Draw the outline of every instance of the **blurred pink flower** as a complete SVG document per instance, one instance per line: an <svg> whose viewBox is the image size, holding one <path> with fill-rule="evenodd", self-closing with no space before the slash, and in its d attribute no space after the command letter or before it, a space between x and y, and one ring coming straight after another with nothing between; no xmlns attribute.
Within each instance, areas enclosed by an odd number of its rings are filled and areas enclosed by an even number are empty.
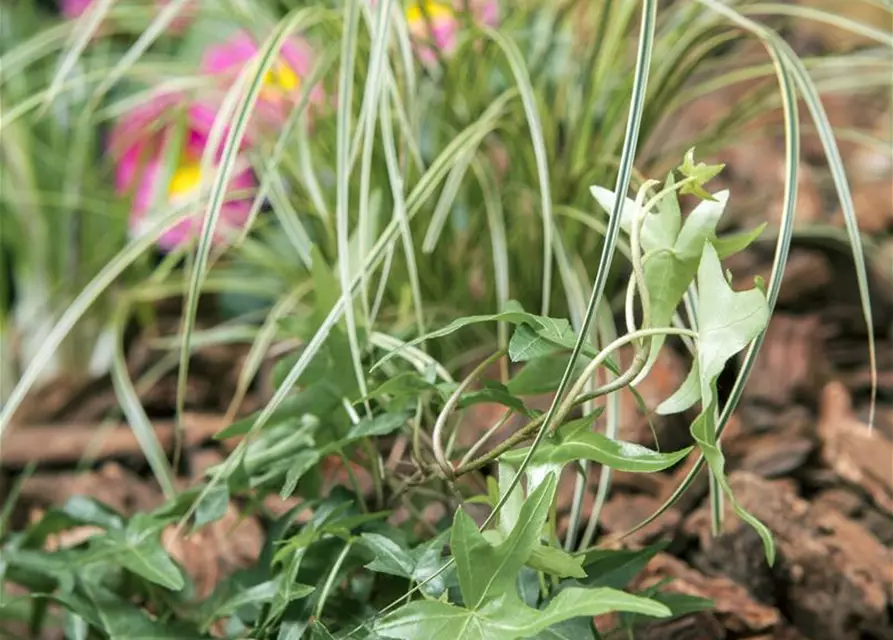
<svg viewBox="0 0 893 640"><path fill-rule="evenodd" d="M84 13L93 1L94 0L61 0L60 7L62 14L68 18L76 18Z"/></svg>
<svg viewBox="0 0 893 640"><path fill-rule="evenodd" d="M307 41L299 37L291 37L282 44L277 60L265 75L257 105L257 112L265 124L281 125L300 98L304 80L312 71L314 59L313 50ZM224 43L210 46L204 54L201 65L204 72L224 79L227 84L233 82L245 65L252 61L259 54L259 45L248 33L239 32ZM321 84L312 88L310 95L311 105L320 105L324 100L324 93Z"/></svg>
<svg viewBox="0 0 893 640"><path fill-rule="evenodd" d="M448 58L455 52L462 23L461 15L467 7L473 21L479 25L495 27L499 20L499 0L455 0L451 3L434 0L423 0L419 2L409 2L406 7L406 19L420 60L427 65L434 64L437 60L439 50L441 56Z"/></svg>
<svg viewBox="0 0 893 640"><path fill-rule="evenodd" d="M215 117L204 105L187 105L178 94L163 94L130 111L117 121L110 136L109 150L116 163L116 190L121 195L133 195L129 227L134 235L139 234L152 221L148 218L154 196L159 212L163 203L174 204L193 196L208 176L202 176L201 161L208 142L209 124ZM249 216L252 200L249 194L223 204L214 237L215 243L223 243L237 230L244 226ZM169 250L196 237L201 229L204 204L196 202L197 211L186 215L163 233L157 243L163 248ZM186 130L181 149L165 186L158 183L164 179L163 158L168 141L175 132L173 126L179 116L186 116ZM250 190L257 185L250 167L238 164L228 186L230 191Z"/></svg>

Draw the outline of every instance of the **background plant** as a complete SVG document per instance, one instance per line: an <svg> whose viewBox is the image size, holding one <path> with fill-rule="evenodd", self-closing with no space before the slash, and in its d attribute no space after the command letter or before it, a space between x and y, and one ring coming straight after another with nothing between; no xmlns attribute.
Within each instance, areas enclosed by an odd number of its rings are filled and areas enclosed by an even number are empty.
<svg viewBox="0 0 893 640"><path fill-rule="evenodd" d="M482 347L470 361L495 353L536 352L528 376L556 393L552 407L515 433L534 439L529 449L507 453L489 502L501 528L483 543L459 515L449 535L467 541L469 553L453 551L457 569L491 562L512 545L511 575L530 563L544 518L536 508L502 524L526 474L544 474L545 463L604 464L594 514L605 499L617 426L612 390L642 380L664 334L690 337L696 364L688 383L662 410L680 410L701 399L703 406L692 435L711 472L717 529L725 487L718 441L758 350L766 317L775 303L791 235L796 196L799 131L796 98L803 97L827 151L849 227L858 269L862 260L851 200L833 136L818 99L822 61L801 62L775 33L746 16L774 7L704 2L656 8L656 3L613 3L526 7L506 16L498 31L465 19L455 51L424 67L414 60L410 25L393 2L298 8L284 15L278 4L227 2L193 17L193 30L180 37L166 30L187 3L171 2L163 9L100 2L76 23L49 28L3 56L25 68L61 58L44 94L23 93L3 128L41 118L40 107L64 94L66 71L94 59L102 72L88 84L91 100L80 119L85 131L146 98L138 88L112 93L126 78L150 86L167 83L217 97L219 112L209 132L208 170L201 178L200 210L206 213L196 248L184 246L116 300L114 377L126 416L140 435L159 481L173 495L170 467L158 448L124 365L124 334L132 312L161 297L185 296L184 330L177 340L182 398L192 349L215 339L250 340L253 345L233 413L271 343L297 339L303 347L279 366L277 391L267 407L220 436L248 435L205 487L178 496L160 512L128 521L100 518L107 533L50 563L97 568L87 587L80 573L61 583L32 582L48 569L17 565L19 580L58 599L75 613L71 623L118 635L104 602L129 612L138 625L180 621L204 631L219 618L231 617L232 633L295 633L314 616L341 633L369 619L387 603L369 600L369 582L338 588L375 544L361 536L376 532L393 542L407 535L391 529L365 529L392 494L407 500L433 482L435 494L454 509L459 471L485 471L502 451L480 448L457 466L447 434L456 432L452 411L486 398L527 414L515 377L474 390L451 379L470 345ZM711 86L774 73L784 109L787 147L786 190L775 267L764 292L731 299L716 258L744 246L754 234L716 238L719 206L677 225L672 203L641 176L663 174L683 153L650 142L662 119ZM285 540L288 553L263 557L256 572L220 586L225 605L202 618L183 614L182 574L164 559L155 534L174 520L212 521L233 495L257 498L270 489L312 497L319 486L319 462L329 455L365 461L373 490L314 504L314 526L287 533L288 518L271 531L270 548ZM533 625L559 622L558 611L588 616L611 599L578 603L553 584L535 597L514 596L498 575L509 597L499 605L478 578L460 576L448 610L456 624L486 625L525 614ZM107 287L142 257L168 224L184 213L168 206L153 225L112 259L71 305L43 344L2 411L3 428L50 356ZM316 44L316 65L278 134L261 137L241 153L281 44L298 32ZM256 56L225 92L195 73L208 38L221 39L220 23L258 34ZM229 194L230 178L244 156L252 162L257 179L251 233L228 249L211 243ZM593 541L594 521L579 523L580 488L571 528L562 544L547 532L551 576L573 577L603 555L568 553ZM441 548L398 543L400 593L429 579ZM758 113L777 104L778 94L753 92L754 99L697 141L699 152L721 144ZM374 438L405 429L413 442L413 469L393 482ZM41 531L99 519L69 512L8 543L5 556L43 563ZM754 36L766 46L772 65L724 72L722 53L733 39ZM197 301L204 291L218 291L231 316L221 332L204 336L194 332ZM619 372L605 347L621 334L609 313L615 300L638 356L633 370ZM607 396L605 436L565 428L571 406L593 417L598 396ZM714 387L718 367L747 346L731 398L719 408ZM119 578L143 577L133 587L158 617L150 618L110 597ZM380 633L406 634L414 604L378 621ZM716 334L717 307L745 311L732 336ZM336 107L311 117L309 91L320 81ZM127 34L136 24L138 37L114 55L102 50L112 28ZM712 173L688 158L681 168L683 186L701 185ZM497 309L474 339L453 330L470 325L468 313ZM890 82L874 73L879 59L853 55L854 66L874 85ZM619 598L611 608L666 615L660 605ZM620 378L599 390L591 373L602 364ZM626 194L630 181L644 186L635 205L610 194ZM106 562L112 550L124 557L157 557L150 569L136 560ZM595 191L607 218L590 201L589 186L612 183L612 191ZM628 259L623 280L612 256L618 247ZM596 30L597 37L575 40L572 25ZM691 312L681 326L675 312L683 299ZM539 476L546 505L551 481ZM369 366L386 353L393 355L372 372Z"/></svg>

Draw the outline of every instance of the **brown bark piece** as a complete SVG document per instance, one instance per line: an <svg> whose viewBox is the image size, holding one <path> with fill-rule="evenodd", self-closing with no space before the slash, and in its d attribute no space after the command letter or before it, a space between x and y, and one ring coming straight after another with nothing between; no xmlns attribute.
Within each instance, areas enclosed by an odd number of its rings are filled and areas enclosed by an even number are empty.
<svg viewBox="0 0 893 640"><path fill-rule="evenodd" d="M870 37L832 22L812 20L797 20L794 32L794 42L801 42L805 40L812 40L824 50L836 52L845 52L861 47L872 46L874 43ZM824 10L835 16L845 19L854 20L869 26L886 31L890 30L890 21L889 14L882 5L844 0L797 0L797 4L811 8Z"/></svg>
<svg viewBox="0 0 893 640"><path fill-rule="evenodd" d="M656 512L661 505L663 501L650 496L642 495L616 494L606 502L600 515L600 524L608 533L619 534L628 531ZM635 547L644 545L676 530L682 520L682 516L678 510L671 507L656 520L634 534L624 539L625 543Z"/></svg>
<svg viewBox="0 0 893 640"><path fill-rule="evenodd" d="M21 467L29 463L43 464L48 463L74 463L86 455L92 459L100 459L133 455L142 456L142 451L132 430L126 425L113 426L106 429L93 424L61 424L50 426L30 426L17 428L7 433L0 442L0 466ZM189 447L196 446L210 439L227 425L221 417L213 414L184 414L185 446ZM172 421L155 422L155 432L162 446L167 449L173 446L175 430Z"/></svg>
<svg viewBox="0 0 893 640"><path fill-rule="evenodd" d="M126 515L139 511L150 511L164 502L160 489L114 462L107 462L97 472L75 473L50 473L34 475L24 481L19 499L21 503L32 507L43 508L62 505L71 497L77 495L89 496Z"/></svg>
<svg viewBox="0 0 893 640"><path fill-rule="evenodd" d="M647 377L635 388L644 403L644 413L632 391L626 388L619 391L621 404L619 439L639 443L653 447L656 434L661 449L674 450L691 444L687 429L675 427L681 423L677 416L662 416L654 413L654 409L662 402L668 398L681 386L687 375L689 367L675 351L665 346L660 352ZM620 348L619 362L621 370L627 370L632 363L633 353L632 348Z"/></svg>
<svg viewBox="0 0 893 640"><path fill-rule="evenodd" d="M777 406L785 405L799 397L813 397L821 386L827 366L822 351L823 340L820 332L821 320L817 315L799 317L777 313L770 322L762 348L745 390L745 398Z"/></svg>
<svg viewBox="0 0 893 640"><path fill-rule="evenodd" d="M256 561L263 544L263 531L255 518L241 518L236 508L231 503L226 513L222 518L199 529L190 535L176 536L176 527L170 525L162 534L162 544L176 561L180 563L196 585L196 596L200 599L210 594L218 583L239 568L246 568Z"/></svg>
<svg viewBox="0 0 893 640"><path fill-rule="evenodd" d="M733 637L750 636L757 633L778 633L784 630L787 626L780 612L775 608L754 600L744 587L725 577L709 577L694 569L675 557L662 553L655 556L649 563L637 581L637 589L643 589L668 579L672 581L663 590L712 600L715 606L713 610L705 614L718 622L718 627L732 633ZM668 638L677 636L647 636ZM708 637L703 635L690 637Z"/></svg>
<svg viewBox="0 0 893 640"><path fill-rule="evenodd" d="M811 439L794 435L781 433L783 434L770 434L751 440L753 445L748 454L744 456L739 465L740 470L748 471L767 478L787 475L803 466L816 446Z"/></svg>
<svg viewBox="0 0 893 640"><path fill-rule="evenodd" d="M744 586L758 599L769 604L783 605L787 616L798 629L814 640L857 640L868 632L879 634L871 637L889 638L892 628L888 608L893 602L893 553L862 527L826 504L812 505L799 497L784 483L770 482L748 473L736 472L730 478L733 491L740 504L768 527L773 533L778 551L776 566L770 568L765 561L760 540L750 527L742 523L726 502L725 533L717 538L709 536L709 513L705 507L688 520L687 526L701 534L702 551L696 558L696 565L710 572L723 573Z"/></svg>
<svg viewBox="0 0 893 640"><path fill-rule="evenodd" d="M871 430L853 415L849 393L842 384L835 382L826 386L822 395L818 432L823 444L822 455L825 462L844 480L860 487L870 495L878 507L888 513L893 515L893 443L877 429Z"/></svg>

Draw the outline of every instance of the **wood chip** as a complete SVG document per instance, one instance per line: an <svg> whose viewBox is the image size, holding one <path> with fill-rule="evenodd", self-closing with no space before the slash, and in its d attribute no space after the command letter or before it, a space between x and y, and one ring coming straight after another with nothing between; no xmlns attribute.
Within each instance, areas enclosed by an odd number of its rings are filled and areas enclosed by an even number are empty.
<svg viewBox="0 0 893 640"><path fill-rule="evenodd" d="M0 443L0 466L11 467L23 467L29 463L44 464L74 463L87 456L91 459L101 459L130 456L142 456L142 450L131 428L126 425L114 425L107 427L94 424L80 424L62 423L57 425L35 426L21 426L6 433ZM226 425L221 416L210 414L183 414L186 447L196 446L209 440ZM175 429L173 421L159 421L154 424L156 436L165 450L173 446Z"/></svg>
<svg viewBox="0 0 893 640"><path fill-rule="evenodd" d="M858 640L865 637L885 637L891 627L890 606L893 602L893 553L863 527L827 505L813 505L798 497L790 484L768 481L753 474L737 472L730 477L732 489L739 503L768 527L774 536L779 557L774 568L766 565L760 539L753 530L738 519L726 501L725 534L713 539L709 532L709 509L702 508L686 522L686 528L701 537L701 550L695 557L695 564L706 572L726 575L746 587L754 597L765 603L783 605L789 620L808 637L814 640Z"/></svg>
<svg viewBox="0 0 893 640"><path fill-rule="evenodd" d="M107 462L97 471L90 471L82 473L40 473L30 477L24 481L19 499L22 503L34 507L44 508L63 505L70 497L77 495L89 496L126 515L141 511L150 511L163 503L164 498L159 488L151 481L140 477L115 462Z"/></svg>
<svg viewBox="0 0 893 640"><path fill-rule="evenodd" d="M754 600L744 587L723 576L708 577L677 558L661 552L651 560L636 582L636 588L643 589L665 580L671 580L664 590L712 600L715 606L709 615L713 617L719 622L722 629L732 632L738 636L779 631L786 626L781 614L777 609Z"/></svg>
<svg viewBox="0 0 893 640"><path fill-rule="evenodd" d="M827 363L822 352L823 338L820 331L821 321L818 315L802 317L776 313L769 324L761 350L745 390L745 398L777 406L783 406L801 398L812 398L820 388L827 375Z"/></svg>
<svg viewBox="0 0 893 640"><path fill-rule="evenodd" d="M196 585L196 597L200 599L211 593L216 585L237 569L250 567L257 560L263 544L263 531L255 518L241 518L236 508L231 503L224 517L199 529L190 535L178 537L174 525L165 529L162 534L162 544L176 561L180 563Z"/></svg>
<svg viewBox="0 0 893 640"><path fill-rule="evenodd" d="M842 384L835 382L826 386L822 394L818 432L822 442L822 458L842 479L858 486L870 495L877 506L889 514L893 514L893 443L877 429L871 430L853 415L849 393Z"/></svg>

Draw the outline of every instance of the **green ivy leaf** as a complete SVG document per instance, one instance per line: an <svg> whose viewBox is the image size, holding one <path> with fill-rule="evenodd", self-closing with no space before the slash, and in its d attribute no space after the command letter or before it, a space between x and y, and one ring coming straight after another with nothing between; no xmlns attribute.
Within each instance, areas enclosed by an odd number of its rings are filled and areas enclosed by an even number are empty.
<svg viewBox="0 0 893 640"><path fill-rule="evenodd" d="M569 588L564 590L541 612L523 604L515 593L513 597L508 594L490 601L480 608L470 609L436 601L416 601L404 606L380 620L375 625L375 631L386 637L407 640L422 638L429 640L510 640L533 637L546 629L570 619L595 616L616 611L623 611L665 618L671 613L666 606L648 599L607 588L587 589Z"/></svg>
<svg viewBox="0 0 893 640"><path fill-rule="evenodd" d="M447 561L443 554L451 531L447 530L442 532L436 537L412 550L411 554L415 561L415 566L412 577L415 582L424 584L421 592L430 597L440 597L448 588L457 584L455 566L441 572L441 570Z"/></svg>
<svg viewBox="0 0 893 640"><path fill-rule="evenodd" d="M112 509L92 498L84 496L71 496L61 508L61 512L69 516L81 524L90 524L105 529L121 529L124 525L124 519Z"/></svg>
<svg viewBox="0 0 893 640"><path fill-rule="evenodd" d="M42 547L48 536L79 525L90 525L105 529L123 529L125 519L107 506L94 499L83 496L73 496L60 508L51 508L40 520L33 524L25 531L22 547Z"/></svg>
<svg viewBox="0 0 893 640"><path fill-rule="evenodd" d="M363 546L373 553L376 559L364 566L369 570L411 579L415 568L415 561L408 551L389 538L375 533L362 533L361 538Z"/></svg>
<svg viewBox="0 0 893 640"><path fill-rule="evenodd" d="M640 573L654 556L665 549L668 543L662 542L639 550L625 549L596 549L585 554L584 566L588 577L582 582L588 587L609 587L619 589L624 588L636 575Z"/></svg>
<svg viewBox="0 0 893 640"><path fill-rule="evenodd" d="M536 357L543 354L544 345L534 348L526 343L537 338L565 349L572 349L576 341L576 337L567 319L558 319L526 313L518 302L509 300L504 311L495 314L470 316L457 319L441 329L428 333L410 342L406 346L413 346L421 342L449 335L463 328L474 324L494 322L505 322L518 326L526 325L533 331L523 330L522 337L515 340L514 355L522 358L529 352L529 357ZM396 351L387 354L373 366L373 371L396 355ZM594 350L588 343L584 348L584 353L590 357L596 356Z"/></svg>
<svg viewBox="0 0 893 640"><path fill-rule="evenodd" d="M301 478L317 464L321 460L320 452L314 449L306 449L295 453L290 466L286 474L285 481L280 492L280 497L285 499L291 496L294 492Z"/></svg>
<svg viewBox="0 0 893 640"><path fill-rule="evenodd" d="M691 425L691 433L700 448L718 486L727 497L729 502L739 517L756 531L762 541L767 562L772 565L775 559L775 547L771 532L757 519L740 505L735 497L725 474L725 460L722 452L715 442L715 423L714 416L715 398L702 412Z"/></svg>
<svg viewBox="0 0 893 640"><path fill-rule="evenodd" d="M445 531L434 538L411 550L405 549L389 538L375 533L361 533L362 544L375 555L375 559L365 567L371 570L409 579L419 583L425 583L421 590L428 596L437 597L447 588L447 582L452 574L452 570L444 571L428 582L429 578L439 571L446 562L442 555L449 531Z"/></svg>
<svg viewBox="0 0 893 640"><path fill-rule="evenodd" d="M650 303L650 327L662 328L671 326L673 316L687 290L695 278L704 244L714 240L716 227L725 209L729 194L728 190L717 193L711 200L699 203L688 216L672 243L646 254L644 261L645 281ZM650 369L665 341L665 336L653 337L645 371Z"/></svg>
<svg viewBox="0 0 893 640"><path fill-rule="evenodd" d="M764 222L753 229L724 235L714 238L713 243L721 260L724 259L745 249L753 243L763 232L769 224Z"/></svg>
<svg viewBox="0 0 893 640"><path fill-rule="evenodd" d="M82 585L78 585L78 587L71 591L60 590L50 595L45 596L47 600L55 602L63 607L72 614L78 616L89 625L96 629L103 629L104 625L100 617L95 604L84 592Z"/></svg>
<svg viewBox="0 0 893 640"><path fill-rule="evenodd" d="M368 393L367 399L380 398L388 395L396 402L404 401L430 391L440 392L440 388L423 374L415 371L403 372L386 380Z"/></svg>
<svg viewBox="0 0 893 640"><path fill-rule="evenodd" d="M499 514L498 528L503 537L507 537L516 526L520 517L524 502L523 489L520 484L513 489L511 495L504 504ZM493 503L495 505L503 496L507 488L511 483L517 471L517 467L500 461L497 468L498 479L497 488L497 494Z"/></svg>
<svg viewBox="0 0 893 640"><path fill-rule="evenodd" d="M591 618L581 617L579 618L573 618L551 626L535 635L530 637L534 640L596 640L596 635Z"/></svg>
<svg viewBox="0 0 893 640"><path fill-rule="evenodd" d="M550 355L559 351L572 349L576 341L576 335L567 320L537 317L541 322L539 326L528 324L522 324L517 327L510 340L508 350L508 355L513 362L522 362ZM590 357L594 356L594 350L588 345L584 345L584 353Z"/></svg>
<svg viewBox="0 0 893 640"><path fill-rule="evenodd" d="M693 406L700 398L700 377L697 360L692 362L692 367L682 384L672 395L661 403L656 409L656 413L663 415L669 415L682 412Z"/></svg>
<svg viewBox="0 0 893 640"><path fill-rule="evenodd" d="M131 640L135 638L150 640L181 640L185 637L198 640L210 637L184 623L167 623L150 618L146 613L130 604L115 594L99 585L83 582L84 591L95 607L97 617L102 623L101 630L107 634L110 640Z"/></svg>
<svg viewBox="0 0 893 640"><path fill-rule="evenodd" d="M371 417L367 417L363 418L349 430L346 440L351 441L363 438L388 435L398 430L406 424L407 419L407 415L402 413L386 413Z"/></svg>
<svg viewBox="0 0 893 640"><path fill-rule="evenodd" d="M203 605L200 616L202 631L206 630L217 620L233 615L240 609L244 607L259 607L271 602L282 587L282 575L273 579L249 586L243 586L239 580L231 580L218 586L216 590ZM306 596L314 591L314 587L300 584L291 584L289 593L292 599L298 599Z"/></svg>
<svg viewBox="0 0 893 640"><path fill-rule="evenodd" d="M593 588L579 588L571 587L563 590L552 600L535 623L536 632L565 620L585 616L589 618L613 612L637 613L662 618L670 616L670 610L664 605L653 600L630 594L617 590L603 587Z"/></svg>
<svg viewBox="0 0 893 640"><path fill-rule="evenodd" d="M105 535L93 538L89 550L76 561L79 567L97 563L113 563L126 569L153 583L174 591L180 591L185 585L183 577L176 565L161 545L160 534L167 521L159 521L144 514L137 514L127 524L123 531L115 530L108 531Z"/></svg>
<svg viewBox="0 0 893 640"><path fill-rule="evenodd" d="M682 260L673 250L662 250L646 257L644 269L646 285L649 297L651 326L660 328L669 326L675 311L696 274L697 266L697 260Z"/></svg>
<svg viewBox="0 0 893 640"><path fill-rule="evenodd" d="M542 545L534 547L527 564L530 567L542 572L559 577L585 578L587 574L582 565L584 556L574 556L559 548Z"/></svg>
<svg viewBox="0 0 893 640"><path fill-rule="evenodd" d="M698 311L698 358L701 380L708 384L718 377L728 360L747 346L768 324L770 313L765 297L756 289L740 292L733 291L726 282L716 250L710 243L704 245L698 275L699 306Z"/></svg>
<svg viewBox="0 0 893 640"><path fill-rule="evenodd" d="M691 433L700 448L719 487L726 495L739 517L755 529L762 539L765 555L770 565L774 563L775 549L771 534L768 529L741 506L734 497L724 471L724 458L715 437L716 381L728 360L748 345L768 324L770 312L763 294L757 289L740 292L733 291L726 280L716 251L709 242L704 247L698 274L699 305L698 310L699 339L698 344L698 365L701 387L702 411L691 426Z"/></svg>
<svg viewBox="0 0 893 640"><path fill-rule="evenodd" d="M682 164L679 169L682 174L688 178L695 178L694 182L687 183L682 188L680 193L685 194L693 194L705 200L711 200L714 198L704 189L704 185L721 172L725 165L724 164L710 165L703 163L694 163L694 148L691 148L685 155Z"/></svg>
<svg viewBox="0 0 893 640"><path fill-rule="evenodd" d="M476 404L487 403L496 403L511 409L521 414L530 417L534 417L535 413L527 407L523 400L515 396L508 391L507 387L498 382L491 380L484 381L484 388L479 390L467 392L460 399L458 406L460 410Z"/></svg>
<svg viewBox="0 0 893 640"><path fill-rule="evenodd" d="M50 592L58 587L64 591L69 591L73 588L75 580L74 561L83 554L72 551L47 552L31 549L20 549L14 542L0 549L0 578L17 583L37 592Z"/></svg>
<svg viewBox="0 0 893 640"><path fill-rule="evenodd" d="M641 246L647 252L670 248L680 227L681 216L676 199L674 194L669 194L661 199L657 212L652 212L645 217L641 232ZM621 213L621 228L629 235L632 230L632 222L642 217L642 208L629 198L625 198ZM590 192L601 207L610 215L616 199L614 192L599 186L591 186ZM671 173L668 180L672 180Z"/></svg>
<svg viewBox="0 0 893 640"><path fill-rule="evenodd" d="M463 599L467 606L477 609L487 598L493 598L514 589L514 580L521 568L528 560L533 549L539 542L554 492L556 483L555 476L551 475L526 500L521 510L516 526L501 544L495 547L489 544L481 534L472 518L461 510L456 513L452 529L451 544Z"/></svg>
<svg viewBox="0 0 893 640"><path fill-rule="evenodd" d="M645 473L660 471L675 465L691 451L691 447L669 453L660 453L635 443L610 439L599 433L586 430L579 430L557 442L546 442L539 447L533 457L532 462L536 464L556 464L563 465L582 459L591 460L612 468L623 471ZM499 460L517 466L526 457L529 447L510 451L501 456Z"/></svg>
<svg viewBox="0 0 893 640"><path fill-rule="evenodd" d="M263 432L272 429L285 423L310 426L309 422L299 420L304 416L322 417L329 418L341 405L341 397L333 390L323 385L316 385L300 391L285 400L279 408L272 415L263 428ZM237 421L219 432L214 436L217 441L248 434L257 419L259 412Z"/></svg>
<svg viewBox="0 0 893 640"><path fill-rule="evenodd" d="M230 496L227 484L223 482L218 482L205 496L197 506L195 514L195 527L196 529L208 523L216 521L225 515L229 505Z"/></svg>
<svg viewBox="0 0 893 640"><path fill-rule="evenodd" d="M710 200L700 202L686 218L677 238L673 250L681 260L699 262L703 251L704 245L712 241L716 236L716 229L728 203L729 195L729 190L723 190L713 195Z"/></svg>
<svg viewBox="0 0 893 640"><path fill-rule="evenodd" d="M516 396L528 396L548 393L556 389L567 367L569 355L558 354L539 357L531 359L526 364L506 385L507 391ZM573 372L574 377L581 374L585 364L578 359Z"/></svg>
<svg viewBox="0 0 893 640"><path fill-rule="evenodd" d="M410 602L376 622L375 631L385 637L401 639L452 640L482 640L528 638L569 619L594 616L613 611L627 611L659 616L669 615L669 610L660 603L607 588L586 589L566 588L542 610L533 609L521 600L515 587L519 573L540 546L540 540L555 491L558 473L547 470L522 506L515 525L510 534L497 544L488 543L488 538L503 539L496 529L482 534L473 520L463 510L456 513L451 533L451 548L454 556L464 607L433 600Z"/></svg>

